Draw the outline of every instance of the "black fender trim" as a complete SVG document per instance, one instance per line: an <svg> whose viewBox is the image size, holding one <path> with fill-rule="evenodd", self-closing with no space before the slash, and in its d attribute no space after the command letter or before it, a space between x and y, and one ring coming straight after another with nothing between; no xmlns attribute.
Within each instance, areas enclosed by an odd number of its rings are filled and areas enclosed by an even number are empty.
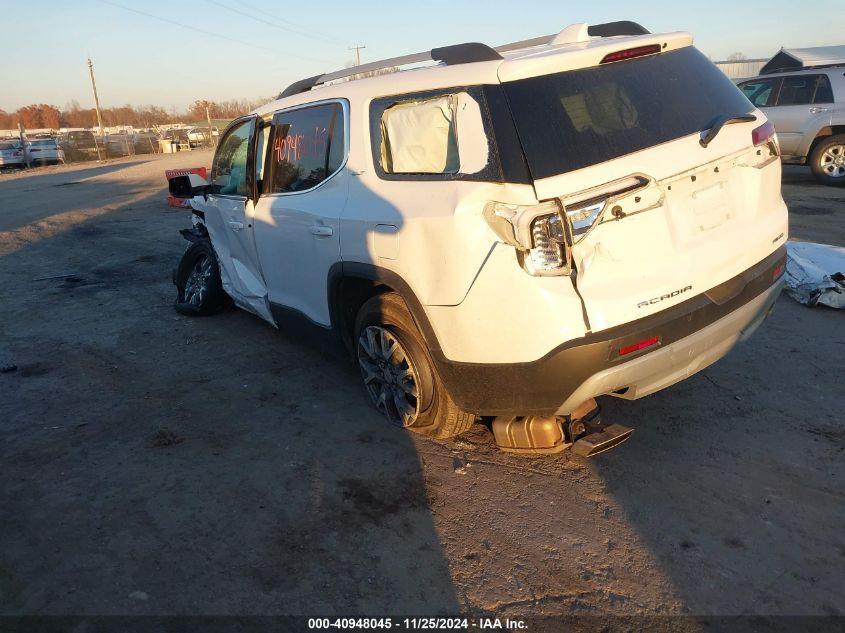
<svg viewBox="0 0 845 633"><path fill-rule="evenodd" d="M208 233L204 226L200 224L201 228L194 227L189 229L182 229L178 232L188 241L192 242L198 242L204 240L209 239Z"/></svg>
<svg viewBox="0 0 845 633"><path fill-rule="evenodd" d="M399 294L406 303L414 321L421 333L432 356L436 358L442 355L440 345L423 308L421 303L405 280L397 273L370 263L356 262L338 262L331 266L328 275L328 302L332 328L340 332L343 339L345 325L340 304L339 285L344 278L356 278L366 280L389 287Z"/></svg>

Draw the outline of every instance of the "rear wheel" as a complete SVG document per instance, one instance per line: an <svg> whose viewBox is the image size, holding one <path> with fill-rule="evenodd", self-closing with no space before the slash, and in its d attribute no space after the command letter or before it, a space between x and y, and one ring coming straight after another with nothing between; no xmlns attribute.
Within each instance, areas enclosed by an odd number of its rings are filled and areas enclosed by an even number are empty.
<svg viewBox="0 0 845 633"><path fill-rule="evenodd" d="M468 430L476 419L474 415L460 410L451 398L438 376L424 341L400 295L391 292L379 295L366 301L357 314L355 328L355 353L366 391L376 408L394 425L440 439L455 436Z"/></svg>
<svg viewBox="0 0 845 633"><path fill-rule="evenodd" d="M845 134L831 136L818 143L813 150L810 157L810 165L813 173L817 180L826 185L841 186L845 185Z"/></svg>
<svg viewBox="0 0 845 633"><path fill-rule="evenodd" d="M225 305L226 295L223 289L216 255L211 244L207 239L191 244L183 255L176 272L175 281L177 288L177 297L174 308L179 312L191 316L206 316L217 312Z"/></svg>

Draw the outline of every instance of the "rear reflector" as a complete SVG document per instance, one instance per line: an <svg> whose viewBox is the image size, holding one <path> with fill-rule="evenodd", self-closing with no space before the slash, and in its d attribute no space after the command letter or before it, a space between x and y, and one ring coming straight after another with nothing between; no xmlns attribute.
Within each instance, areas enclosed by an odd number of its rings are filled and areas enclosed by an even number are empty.
<svg viewBox="0 0 845 633"><path fill-rule="evenodd" d="M660 342L660 336L655 336L624 347L619 349L619 355L622 356L652 346Z"/></svg>
<svg viewBox="0 0 845 633"><path fill-rule="evenodd" d="M772 277L773 281L778 279L783 273L785 269L785 262L780 262L773 270Z"/></svg>
<svg viewBox="0 0 845 633"><path fill-rule="evenodd" d="M633 58L652 54L660 52L661 48L660 44L654 44L652 45L642 46L623 50L608 54L602 59L600 63L607 63L625 60Z"/></svg>
<svg viewBox="0 0 845 633"><path fill-rule="evenodd" d="M769 121L752 130L752 139L754 147L764 144L770 140L772 140L775 135L775 126Z"/></svg>

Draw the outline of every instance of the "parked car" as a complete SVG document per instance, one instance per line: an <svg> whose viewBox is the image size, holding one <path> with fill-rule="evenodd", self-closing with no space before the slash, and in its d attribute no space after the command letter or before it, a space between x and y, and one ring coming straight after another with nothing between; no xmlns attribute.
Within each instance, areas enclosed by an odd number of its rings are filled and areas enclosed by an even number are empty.
<svg viewBox="0 0 845 633"><path fill-rule="evenodd" d="M98 149L101 151L105 148L99 147L100 142L90 130L70 130L63 139L62 146L68 159L71 160L86 160L99 157Z"/></svg>
<svg viewBox="0 0 845 633"><path fill-rule="evenodd" d="M208 128L198 127L189 129L187 132L192 147L210 144L211 140L215 140L219 133L215 134L216 128L213 127L210 134Z"/></svg>
<svg viewBox="0 0 845 633"><path fill-rule="evenodd" d="M782 162L809 166L816 179L823 184L845 186L845 64L837 67L813 68L762 75L739 83L739 87L752 103L763 111L775 127L782 154Z"/></svg>
<svg viewBox="0 0 845 633"><path fill-rule="evenodd" d="M107 156L114 157L119 157L134 155L135 139L135 135L125 132L117 132L106 135L103 145Z"/></svg>
<svg viewBox="0 0 845 633"><path fill-rule="evenodd" d="M10 140L0 140L0 168L14 167L21 168L25 167L26 163L23 146L19 140L12 139Z"/></svg>
<svg viewBox="0 0 845 633"><path fill-rule="evenodd" d="M619 22L592 26L576 23L554 36L493 48L480 44L462 44L368 65L367 71L435 60L434 66L337 83L360 69L347 69L294 83L272 102L233 122L220 137L207 184L192 185L188 176L170 180L172 196L192 195L193 228L182 233L191 241L174 274L177 311L192 315L211 315L230 301L285 331L297 319L344 341L360 371L364 388L377 409L393 424L440 438L465 432L478 416L490 416L497 443L512 450L555 451L606 434L594 447L621 435L596 422L595 396L636 399L672 385L718 360L761 325L781 292L788 214L780 192L780 160L773 126L682 32L652 34L636 23Z"/></svg>
<svg viewBox="0 0 845 633"><path fill-rule="evenodd" d="M65 162L65 155L63 150L56 139L52 138L38 138L27 141L26 146L26 150L29 156L30 164L35 165L57 164Z"/></svg>

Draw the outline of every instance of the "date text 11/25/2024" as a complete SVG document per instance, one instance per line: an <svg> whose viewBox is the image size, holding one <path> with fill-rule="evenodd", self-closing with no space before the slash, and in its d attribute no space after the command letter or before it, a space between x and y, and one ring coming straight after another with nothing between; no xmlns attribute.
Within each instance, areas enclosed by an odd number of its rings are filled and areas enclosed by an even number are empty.
<svg viewBox="0 0 845 633"><path fill-rule="evenodd" d="M506 618L471 618L416 617L412 618L308 618L308 628L312 630L330 630L334 629L347 630L386 630L390 629L419 630L447 630L466 631L475 629L480 630L527 630L527 625L523 620Z"/></svg>

